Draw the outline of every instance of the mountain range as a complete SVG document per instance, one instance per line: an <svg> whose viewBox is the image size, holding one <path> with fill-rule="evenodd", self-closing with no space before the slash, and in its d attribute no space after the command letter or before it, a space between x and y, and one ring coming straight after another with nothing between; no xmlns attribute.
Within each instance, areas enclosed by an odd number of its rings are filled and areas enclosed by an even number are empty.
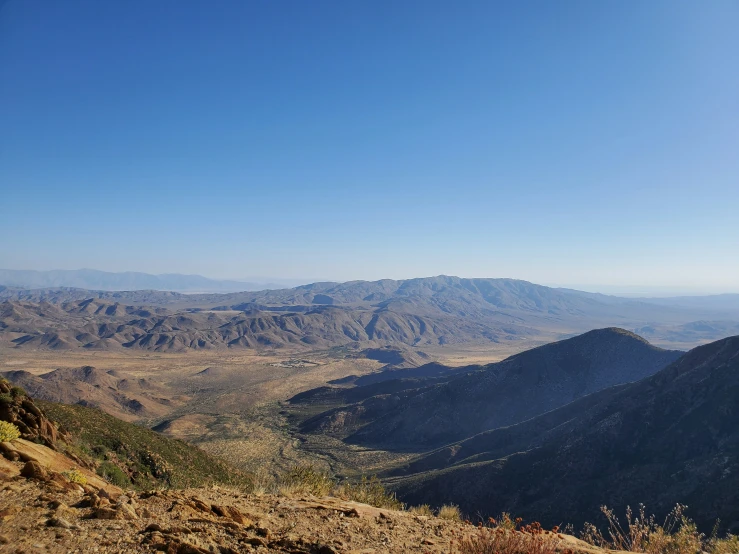
<svg viewBox="0 0 739 554"><path fill-rule="evenodd" d="M280 288L284 285L267 282L263 283L211 279L197 275L169 274L156 275L138 272L109 272L90 269L38 271L32 270L16 270L0 269L0 285L31 289L62 287L67 287L107 291L150 290L188 292L226 292Z"/></svg>
<svg viewBox="0 0 739 554"><path fill-rule="evenodd" d="M483 344L514 342L539 343L602 327L616 326L637 331L655 343L683 349L739 332L739 310L730 302L707 302L699 305L679 306L557 289L510 279L466 279L442 276L398 281L389 280L340 283L317 283L286 289L218 294L187 294L159 291L94 291L72 288L23 289L0 286L0 341L15 346L53 348L142 348L154 351L245 347L252 348L273 348L286 347L316 349L350 345L367 348L396 344L417 347L472 343Z"/></svg>

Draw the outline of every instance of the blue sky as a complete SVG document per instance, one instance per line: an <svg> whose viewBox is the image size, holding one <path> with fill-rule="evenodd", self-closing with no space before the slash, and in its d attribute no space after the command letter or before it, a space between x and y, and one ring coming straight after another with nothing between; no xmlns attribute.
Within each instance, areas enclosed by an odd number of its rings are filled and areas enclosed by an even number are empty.
<svg viewBox="0 0 739 554"><path fill-rule="evenodd" d="M0 267L29 269L76 268L197 273L209 276L353 279L400 278L440 274L521 278L545 284L661 287L712 292L739 288L739 1L524 1L520 2L170 1L8 1L0 11Z"/></svg>

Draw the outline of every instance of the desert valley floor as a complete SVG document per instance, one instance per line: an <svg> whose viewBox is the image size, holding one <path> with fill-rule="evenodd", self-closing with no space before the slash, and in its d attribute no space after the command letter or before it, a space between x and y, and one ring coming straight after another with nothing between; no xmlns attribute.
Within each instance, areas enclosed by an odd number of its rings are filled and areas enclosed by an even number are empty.
<svg viewBox="0 0 739 554"><path fill-rule="evenodd" d="M381 371L385 364L380 361L346 355L345 351L289 352L258 353L246 350L169 353L124 350L112 351L89 351L82 349L59 351L0 349L0 373L23 371L37 376L58 370L76 372L74 376L56 384L56 392L46 387L44 397L66 403L86 402L120 418L153 427L170 436L188 441L245 469L279 471L295 463L308 461L342 474L372 473L381 469L390 461L402 461L403 455L344 445L342 441L298 434L282 404L297 394L352 375L361 376ZM423 354L450 367L495 362L532 346L530 341L519 345L471 346L460 348L427 348ZM87 366L95 368L91 374L81 375L78 369ZM125 400L121 399L119 390L103 390L111 385L125 393ZM109 371L116 375L114 382L100 383L110 378ZM131 408L131 400L142 403Z"/></svg>

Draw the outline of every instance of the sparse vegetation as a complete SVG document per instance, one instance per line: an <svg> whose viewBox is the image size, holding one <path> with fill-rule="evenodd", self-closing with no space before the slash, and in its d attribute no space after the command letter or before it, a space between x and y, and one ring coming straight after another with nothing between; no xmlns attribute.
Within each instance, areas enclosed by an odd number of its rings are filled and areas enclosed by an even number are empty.
<svg viewBox="0 0 739 554"><path fill-rule="evenodd" d="M77 469L74 469L66 471L62 473L70 482L75 483L82 485L87 484L87 479L84 474Z"/></svg>
<svg viewBox="0 0 739 554"><path fill-rule="evenodd" d="M295 465L284 475L279 479L278 486L280 493L285 495L298 494L311 494L315 496L326 496L334 489L335 483L327 472L321 470L310 464Z"/></svg>
<svg viewBox="0 0 739 554"><path fill-rule="evenodd" d="M19 386L12 386L10 389L10 394L12 398L18 398L27 397L27 395L26 390Z"/></svg>
<svg viewBox="0 0 739 554"><path fill-rule="evenodd" d="M710 554L739 554L739 537L733 535L729 535L723 539L719 539L714 536L708 542L707 548Z"/></svg>
<svg viewBox="0 0 739 554"><path fill-rule="evenodd" d="M667 516L662 524L658 523L654 515L647 516L645 506L640 504L638 513L634 514L629 506L626 510L626 518L623 526L613 511L605 506L600 507L608 522L608 529L605 535L592 524L586 524L582 537L586 542L603 548L649 554L698 554L702 552L713 554L739 554L739 538L730 535L723 539L717 538L716 533L709 539L699 532L694 522L684 514L688 506L677 504Z"/></svg>
<svg viewBox="0 0 739 554"><path fill-rule="evenodd" d="M65 405L47 402L37 402L45 413L72 434L73 441L67 448L82 458L95 463L98 467L97 472L113 484L143 489L166 487L178 488L216 484L235 486L243 490L251 490L251 480L249 476L233 468L224 462L185 442L165 437L149 429L122 421L96 409L75 405Z"/></svg>
<svg viewBox="0 0 739 554"><path fill-rule="evenodd" d="M654 515L647 516L645 506L641 504L636 515L629 506L626 510L625 524L622 524L614 511L603 505L600 509L606 518L608 525L608 529L605 535L592 524L586 523L582 538L588 543L605 548L652 554L659 554L663 552L688 553L694 554L700 551L702 537L698 534L694 524L684 516L685 506L678 504L668 515L662 525L657 522Z"/></svg>
<svg viewBox="0 0 739 554"><path fill-rule="evenodd" d="M359 483L344 483L337 489L336 494L341 498L371 505L376 507L400 510L404 509L404 504L398 500L395 494L388 491L385 488L376 476L369 477L363 476Z"/></svg>
<svg viewBox="0 0 739 554"><path fill-rule="evenodd" d="M499 524L493 519L489 520L490 526L480 525L475 533L470 536L459 538L456 542L456 554L572 554L572 550L563 546L563 542L555 529L551 531L546 531L537 523L521 526L519 518L514 522L509 518ZM514 528L509 528L509 523L514 523Z"/></svg>
<svg viewBox="0 0 739 554"><path fill-rule="evenodd" d="M338 484L329 473L310 464L295 465L277 480L277 489L279 493L287 496L303 494L310 494L316 496L327 496L332 495L346 500L350 500L382 508L401 510L405 508L404 504L398 500L394 493L388 491L376 476L367 477L363 475L357 483L348 481ZM259 488L265 490L264 485Z"/></svg>
<svg viewBox="0 0 739 554"><path fill-rule="evenodd" d="M11 423L3 421L0 421L0 442L7 442L18 439L20 436L20 432L17 426Z"/></svg>
<svg viewBox="0 0 739 554"><path fill-rule="evenodd" d="M461 513L458 506L451 504L441 506L438 511L438 517L442 519L453 521L461 521Z"/></svg>
<svg viewBox="0 0 739 554"><path fill-rule="evenodd" d="M409 512L416 515L430 517L434 515L433 511L428 504L422 504L424 505L414 506L409 508Z"/></svg>
<svg viewBox="0 0 739 554"><path fill-rule="evenodd" d="M97 467L97 474L112 484L122 488L126 488L131 486L131 482L127 475L116 465L108 461L104 461Z"/></svg>

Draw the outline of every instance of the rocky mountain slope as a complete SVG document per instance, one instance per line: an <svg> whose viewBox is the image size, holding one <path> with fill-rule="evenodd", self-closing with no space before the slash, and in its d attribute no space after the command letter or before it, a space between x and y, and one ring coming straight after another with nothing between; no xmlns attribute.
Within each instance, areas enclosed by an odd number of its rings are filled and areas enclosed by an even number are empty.
<svg viewBox="0 0 739 554"><path fill-rule="evenodd" d="M46 303L6 302L0 305L0 341L12 346L29 348L66 349L81 347L94 349L129 348L159 351L177 351L236 347L257 348L324 348L352 344L366 346L396 343L417 346L421 345L512 340L532 334L532 330L522 326L489 324L446 315L424 316L381 310L354 309L326 306L313 307L306 311L281 313L258 311L234 313L230 311L188 312L170 312L163 308L149 309L91 300L55 305Z"/></svg>
<svg viewBox="0 0 739 554"><path fill-rule="evenodd" d="M131 483L111 483L109 475L69 451L69 445L90 445L90 437L117 439L119 452L136 451L143 436L153 433L120 421L108 416L97 422L84 408L58 405L49 412L52 417L61 416L64 426L76 421L72 434L47 434L49 447L19 438L0 443L0 551L65 553L70 552L165 552L179 554L233 554L243 552L274 552L302 554L355 554L375 552L440 554L448 552L450 541L472 536L480 531L456 519L441 519L428 514L383 508L332 497L315 497L304 493L256 494L242 484L182 489L183 483L169 482L166 489L151 486L145 491L131 489ZM1 416L19 423L27 414L55 427L32 400L0 381L2 393L12 397ZM531 540L547 541L549 552L565 554L597 554L604 552L570 536L553 534L531 536ZM211 459L210 478L217 481L221 466ZM163 437L158 440L170 447L178 442ZM54 405L44 404L45 411Z"/></svg>
<svg viewBox="0 0 739 554"><path fill-rule="evenodd" d="M302 427L305 432L330 431L351 434L345 439L350 443L386 449L417 450L453 442L490 429L512 425L565 405L574 400L613 385L635 381L653 374L679 357L682 353L655 348L642 338L621 329L610 328L588 332L579 336L533 349L465 374L428 383L405 380L391 389L389 384L379 388L360 387L342 394L364 399L354 404L337 408L309 419ZM311 396L305 393L294 402L303 402Z"/></svg>
<svg viewBox="0 0 739 554"><path fill-rule="evenodd" d="M609 388L527 421L485 433L434 452L395 472L414 474L396 478L394 485L404 500L412 502L442 502L456 498L465 510L486 514L504 511L529 514L545 523L595 521L606 490L609 506L621 512L625 505L647 504L649 509L664 515L677 501L689 505L692 517L708 532L718 517L729 531L739 531L739 506L734 493L739 483L739 337L730 337L692 350L656 374L635 383Z"/></svg>
<svg viewBox="0 0 739 554"><path fill-rule="evenodd" d="M65 404L80 404L101 409L121 419L131 421L139 419L160 417L175 407L183 404L188 398L173 398L161 383L148 379L137 378L117 370L104 371L90 366L84 366L77 368L62 368L40 375L20 370L1 372L0 376L23 388L34 398Z"/></svg>
<svg viewBox="0 0 739 554"><path fill-rule="evenodd" d="M138 489L165 486L192 486L216 483L224 485L243 485L251 483L249 476L195 447L178 440L166 437L146 428L120 420L99 410L77 405L67 405L33 399L21 388L0 378L0 420L14 425L20 430L20 438L62 453L81 466L117 485ZM6 442L0 452L12 461L28 461L11 454L14 449Z"/></svg>

